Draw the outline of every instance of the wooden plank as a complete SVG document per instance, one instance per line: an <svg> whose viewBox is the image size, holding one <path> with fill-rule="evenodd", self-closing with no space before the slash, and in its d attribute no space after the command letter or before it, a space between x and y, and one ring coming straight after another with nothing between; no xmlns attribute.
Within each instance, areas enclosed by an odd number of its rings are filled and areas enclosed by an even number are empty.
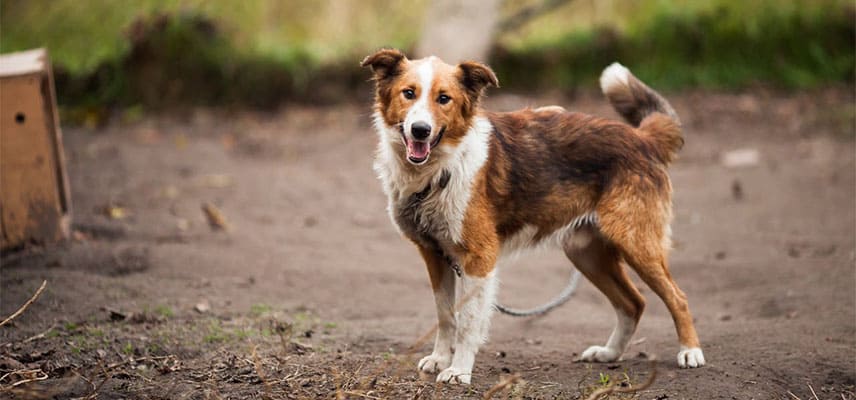
<svg viewBox="0 0 856 400"><path fill-rule="evenodd" d="M0 59L0 77L6 77L30 74L41 74L45 72L45 66L47 59L47 53L43 48L5 54Z"/></svg>

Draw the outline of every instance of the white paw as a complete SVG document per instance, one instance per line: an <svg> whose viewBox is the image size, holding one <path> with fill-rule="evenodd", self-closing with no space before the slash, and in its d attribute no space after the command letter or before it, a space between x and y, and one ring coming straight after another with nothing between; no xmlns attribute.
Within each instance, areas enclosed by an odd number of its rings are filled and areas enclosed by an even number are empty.
<svg viewBox="0 0 856 400"><path fill-rule="evenodd" d="M582 353L579 360L586 362L612 362L618 360L621 354L616 350L608 347L600 346L591 346Z"/></svg>
<svg viewBox="0 0 856 400"><path fill-rule="evenodd" d="M418 364L418 369L423 372L428 373L437 373L437 372L447 368L451 365L451 355L440 355L432 353L432 354L425 357L420 360Z"/></svg>
<svg viewBox="0 0 856 400"><path fill-rule="evenodd" d="M453 384L470 384L471 380L471 371L465 371L465 370L452 367L449 367L440 372L436 378L436 382L448 383Z"/></svg>
<svg viewBox="0 0 856 400"><path fill-rule="evenodd" d="M682 347L677 356L678 365L682 368L696 368L705 365L705 361L703 353L701 349L697 347L691 348L686 348Z"/></svg>

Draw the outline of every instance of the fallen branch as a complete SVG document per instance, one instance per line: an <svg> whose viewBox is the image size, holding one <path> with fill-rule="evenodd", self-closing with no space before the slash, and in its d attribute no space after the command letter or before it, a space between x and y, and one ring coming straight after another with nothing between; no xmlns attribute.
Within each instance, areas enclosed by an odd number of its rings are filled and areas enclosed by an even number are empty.
<svg viewBox="0 0 856 400"><path fill-rule="evenodd" d="M615 383L611 383L608 387L600 389L592 393L586 400L599 400L602 396L615 393L635 393L649 387L655 381L657 373L657 367L656 360L651 360L651 373L648 379L641 385L634 387L628 387L624 388L616 387Z"/></svg>
<svg viewBox="0 0 856 400"><path fill-rule="evenodd" d="M32 297L13 314L1 322L0 323L0 327L4 326L13 319L19 316L29 305L33 303L46 287L47 282L45 279L42 284Z"/></svg>

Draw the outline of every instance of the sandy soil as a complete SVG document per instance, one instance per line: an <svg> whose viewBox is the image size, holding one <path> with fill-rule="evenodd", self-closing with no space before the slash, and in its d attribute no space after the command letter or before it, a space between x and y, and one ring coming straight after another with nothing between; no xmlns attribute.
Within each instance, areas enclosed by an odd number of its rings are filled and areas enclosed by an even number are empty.
<svg viewBox="0 0 856 400"><path fill-rule="evenodd" d="M369 122L369 101L323 109L290 106L275 114L196 111L182 116L115 122L103 129L66 128L65 136L73 194L75 239L65 244L3 253L0 271L0 316L12 314L46 278L48 288L22 316L0 330L0 397L93 398L477 398L510 373L524 380L496 397L580 398L609 381L635 387L651 376L650 356L659 359L657 381L635 396L644 399L856 399L856 299L854 265L856 258L856 156L852 89L844 88L788 95L757 91L744 94L685 93L669 95L686 125L686 145L671 171L675 192L673 275L689 298L709 365L696 371L676 368L677 338L665 306L645 287L649 305L625 360L608 365L573 362L586 346L604 343L615 318L605 298L586 281L567 305L539 319L495 317L489 342L478 356L471 387L442 387L416 374L415 361L430 349L430 340L420 340L434 325L433 301L426 273L414 248L395 234L385 211L385 200L370 167L376 139ZM569 263L558 253L532 254L502 268L501 301L519 307L540 304L560 290L570 273ZM615 117L599 95L568 100L494 95L487 104L495 110L557 102L571 109ZM749 148L761 155L758 164L730 169L721 162L724 152ZM212 230L200 208L206 202L218 207L229 224L229 231Z"/></svg>

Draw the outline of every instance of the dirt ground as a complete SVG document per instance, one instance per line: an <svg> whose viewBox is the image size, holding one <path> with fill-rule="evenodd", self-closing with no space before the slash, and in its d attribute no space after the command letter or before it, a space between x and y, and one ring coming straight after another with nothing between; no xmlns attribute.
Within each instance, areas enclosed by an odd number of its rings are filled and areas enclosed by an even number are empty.
<svg viewBox="0 0 856 400"><path fill-rule="evenodd" d="M201 110L171 117L124 118L99 129L68 128L64 130L74 206L74 239L61 245L4 252L0 272L0 316L14 313L46 279L48 289L19 317L0 330L0 398L135 398L148 399L479 398L497 383L517 373L520 379L494 398L578 399L607 384L639 386L657 369L655 383L638 393L615 398L669 399L856 399L856 205L856 154L852 87L785 95L761 90L738 94L695 92L669 95L685 124L686 145L671 170L675 193L673 276L688 296L709 365L686 371L676 367L677 338L664 305L642 284L649 305L624 361L604 365L573 361L588 345L604 343L615 319L607 300L585 281L568 304L541 318L494 317L490 340L478 355L471 387L439 386L416 373L416 361L430 350L434 308L427 275L415 249L396 234L385 211L385 199L370 167L377 137L370 127L369 99L327 109L288 106L273 114ZM518 308L542 303L561 290L572 269L559 253L530 254L502 267L500 301ZM557 102L575 110L616 117L601 96L533 98L494 94L487 103L494 110ZM736 167L723 164L726 153L742 149L757 150L758 162ZM227 231L211 229L201 205L213 204L227 221Z"/></svg>

